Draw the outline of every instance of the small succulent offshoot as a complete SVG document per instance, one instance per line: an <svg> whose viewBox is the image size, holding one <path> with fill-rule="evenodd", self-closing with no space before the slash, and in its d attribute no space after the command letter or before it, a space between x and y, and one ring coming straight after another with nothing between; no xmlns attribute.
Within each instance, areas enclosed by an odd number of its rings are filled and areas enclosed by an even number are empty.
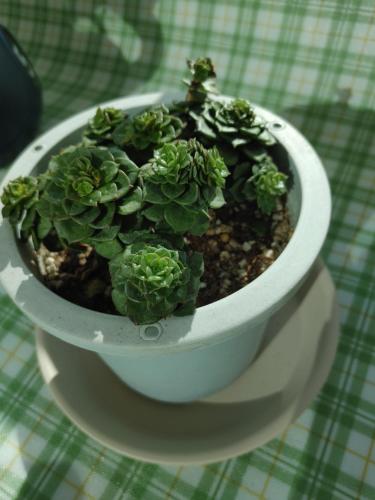
<svg viewBox="0 0 375 500"><path fill-rule="evenodd" d="M206 100L207 96L218 93L216 86L216 73L212 62L210 58L198 58L195 60L188 60L188 66L192 76L191 81L185 79L184 82L188 87L188 91L186 99L187 103L200 103Z"/></svg>
<svg viewBox="0 0 375 500"><path fill-rule="evenodd" d="M20 223L26 211L33 207L38 198L38 180L33 177L20 177L11 181L10 181L4 190L1 196L1 201L4 205L2 212L3 217L7 217L13 225L14 224Z"/></svg>
<svg viewBox="0 0 375 500"><path fill-rule="evenodd" d="M250 201L256 200L259 210L268 216L275 210L277 201L281 196L287 192L286 182L287 178L286 174L280 172L270 156L264 154L258 161L252 164L248 161L241 164L236 167L233 173L234 183L230 189L231 194L237 202Z"/></svg>
<svg viewBox="0 0 375 500"><path fill-rule="evenodd" d="M93 280L112 293L112 301L118 312L141 324L152 323L171 314L192 314L195 308L203 269L203 255L192 250L191 240L207 233L214 211L226 205L232 210L233 205L249 202L266 217L273 213L281 196L287 192L286 176L273 161L274 138L268 131L265 123L246 99L223 100L217 96L216 73L211 58L200 58L188 62L191 78L185 100L167 107L163 104L154 106L132 115L114 107L99 108L87 124L80 144L70 146L51 158L46 172L36 177L20 177L8 183L1 196L2 214L17 230L22 239L31 239L35 250L48 251L50 255L66 255L65 251L80 252L85 249L103 264L107 282L103 285L98 276Z"/></svg>
<svg viewBox="0 0 375 500"><path fill-rule="evenodd" d="M44 238L48 233L51 227L49 222L42 219L37 212L36 206L45 183L45 176L41 175L37 177L20 177L9 182L5 188L1 197L1 201L3 205L2 214L4 218L8 218L13 227L18 228L21 239L26 240L31 236L34 246L38 247L40 239Z"/></svg>
<svg viewBox="0 0 375 500"><path fill-rule="evenodd" d="M278 170L275 164L272 162L265 162L261 165L255 165L253 168L253 173L251 180L255 186L256 199L259 209L264 213L268 215L272 214L276 207L276 202L279 197L287 192L286 183L287 176Z"/></svg>
<svg viewBox="0 0 375 500"><path fill-rule="evenodd" d="M151 146L158 146L176 139L181 132L183 124L179 118L170 114L168 109L164 104L138 114L133 117L128 117L115 128L113 135L113 139L116 144L121 147L131 146L138 150L143 150Z"/></svg>
<svg viewBox="0 0 375 500"><path fill-rule="evenodd" d="M127 115L123 111L113 107L103 108L103 109L99 107L96 112L93 118L89 120L88 124L83 134L84 139L87 139L89 143L96 144L104 144L112 139L112 134L117 125L118 125L124 120Z"/></svg>

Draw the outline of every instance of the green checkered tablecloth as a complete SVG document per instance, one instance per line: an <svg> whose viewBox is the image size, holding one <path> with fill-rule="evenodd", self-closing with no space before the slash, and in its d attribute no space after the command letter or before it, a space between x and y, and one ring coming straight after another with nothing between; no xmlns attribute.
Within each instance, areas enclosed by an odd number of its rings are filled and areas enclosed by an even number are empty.
<svg viewBox="0 0 375 500"><path fill-rule="evenodd" d="M43 125L45 129L78 110L107 99L143 91L176 89L185 73L185 58L208 54L216 63L223 93L245 96L281 114L297 125L317 149L327 169L333 191L333 219L323 255L336 283L341 311L342 334L336 359L330 376L322 391L300 418L280 436L261 448L233 460L201 467L168 467L146 464L122 457L85 436L61 414L44 385L38 370L31 324L5 295L0 296L0 499L191 499L235 499L258 498L275 500L292 499L375 499L375 375L374 354L375 332L374 288L375 170L375 92L375 7L374 0L97 0L0 0L0 20L16 37L29 55L43 83L45 108Z"/></svg>

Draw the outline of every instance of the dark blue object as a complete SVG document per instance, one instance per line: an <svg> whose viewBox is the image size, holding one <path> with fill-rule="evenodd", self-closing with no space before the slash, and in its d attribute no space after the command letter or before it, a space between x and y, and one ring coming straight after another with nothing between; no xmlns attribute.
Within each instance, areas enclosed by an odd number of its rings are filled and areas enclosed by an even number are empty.
<svg viewBox="0 0 375 500"><path fill-rule="evenodd" d="M33 138L37 132L42 106L42 96L40 83L32 66L27 57L14 38L4 27L0 25L0 167L8 165L14 158Z"/></svg>

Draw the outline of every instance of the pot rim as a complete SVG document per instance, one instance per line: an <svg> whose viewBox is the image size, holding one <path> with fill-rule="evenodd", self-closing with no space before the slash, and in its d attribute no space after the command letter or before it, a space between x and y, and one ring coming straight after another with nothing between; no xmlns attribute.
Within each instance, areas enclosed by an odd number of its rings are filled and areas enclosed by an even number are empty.
<svg viewBox="0 0 375 500"><path fill-rule="evenodd" d="M318 255L328 231L331 209L331 201L329 184L323 165L309 142L288 122L276 114L258 105L253 105L257 113L268 122L270 131L286 150L293 161L301 188L301 207L294 233L283 251L271 266L252 282L236 292L215 302L196 309L194 315L183 317L170 317L152 325L135 325L129 318L92 311L72 303L53 293L35 277L25 263L20 253L14 233L9 223L0 216L1 247L0 252L0 282L13 300L31 320L50 333L81 347L105 353L137 352L142 353L198 347L210 343L222 341L234 334L243 324L251 321L253 325L261 322L290 291L294 289L307 273ZM67 135L82 127L93 116L98 104L63 121L33 141L15 161L0 186L0 193L8 181L21 175L28 175L40 160L47 155L51 149ZM102 103L101 107L111 106L126 109L142 107L172 100L170 95L160 92L115 99ZM220 99L231 100L230 96L220 96Z"/></svg>

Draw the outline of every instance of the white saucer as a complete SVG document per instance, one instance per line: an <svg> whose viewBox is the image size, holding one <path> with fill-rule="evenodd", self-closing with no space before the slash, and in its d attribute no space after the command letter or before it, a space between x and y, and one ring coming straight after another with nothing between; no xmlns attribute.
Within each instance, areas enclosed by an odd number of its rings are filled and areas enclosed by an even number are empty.
<svg viewBox="0 0 375 500"><path fill-rule="evenodd" d="M319 261L300 291L273 318L267 330L265 341L256 360L243 375L223 391L196 403L173 405L157 402L137 394L120 381L95 353L77 348L41 331L37 332L36 345L39 364L43 377L58 405L68 418L84 432L104 445L120 453L143 461L177 465L198 464L220 461L250 451L277 436L305 409L321 388L327 377L334 359L339 335L338 313L334 285L327 270Z"/></svg>

